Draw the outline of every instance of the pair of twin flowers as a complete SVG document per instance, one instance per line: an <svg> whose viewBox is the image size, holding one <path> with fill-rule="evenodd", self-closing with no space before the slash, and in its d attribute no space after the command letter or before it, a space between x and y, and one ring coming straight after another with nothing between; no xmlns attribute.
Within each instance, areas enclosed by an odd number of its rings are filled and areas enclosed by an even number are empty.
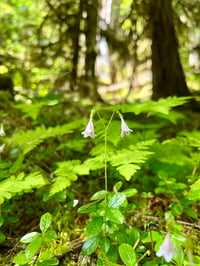
<svg viewBox="0 0 200 266"><path fill-rule="evenodd" d="M160 247L156 254L159 257L163 256L167 262L170 262L174 254L174 251L173 244L170 237L170 233L168 232L166 235L166 236L163 243ZM94 111L92 111L90 115L90 118L85 130L81 133L84 137L85 138L89 137L94 138L96 137L94 130L93 119ZM121 120L121 137L123 137L130 134L132 131L133 130L129 128L124 120L124 119L121 113L117 112Z"/></svg>
<svg viewBox="0 0 200 266"><path fill-rule="evenodd" d="M91 138L95 138L96 135L95 134L94 130L93 119L94 111L91 111L90 118L85 130L80 134L83 134L84 138L91 137ZM124 120L124 119L121 113L119 112L117 112L121 120L121 137L124 137L126 135L130 135L130 134L133 130L129 128Z"/></svg>

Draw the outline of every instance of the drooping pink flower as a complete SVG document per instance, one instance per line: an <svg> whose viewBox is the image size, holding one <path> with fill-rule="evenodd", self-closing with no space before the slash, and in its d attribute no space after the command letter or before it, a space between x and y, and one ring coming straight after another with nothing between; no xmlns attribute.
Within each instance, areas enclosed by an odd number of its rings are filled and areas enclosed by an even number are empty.
<svg viewBox="0 0 200 266"><path fill-rule="evenodd" d="M0 147L0 153L2 153L5 147L5 144L2 144Z"/></svg>
<svg viewBox="0 0 200 266"><path fill-rule="evenodd" d="M121 124L121 137L123 137L127 135L131 135L130 134L133 130L128 127L124 120L122 116L120 114Z"/></svg>
<svg viewBox="0 0 200 266"><path fill-rule="evenodd" d="M85 131L84 130L81 134L85 137L83 138L92 137L90 138L95 138L96 134L95 136L93 121L92 116L91 116L86 128Z"/></svg>
<svg viewBox="0 0 200 266"><path fill-rule="evenodd" d="M156 252L156 256L160 257L163 256L166 262L170 262L171 261L174 254L174 249L172 241L170 237L170 233L168 232L165 238L163 243L160 247L158 251Z"/></svg>
<svg viewBox="0 0 200 266"><path fill-rule="evenodd" d="M5 134L5 133L3 125L1 123L0 131L0 135L1 137L6 135Z"/></svg>

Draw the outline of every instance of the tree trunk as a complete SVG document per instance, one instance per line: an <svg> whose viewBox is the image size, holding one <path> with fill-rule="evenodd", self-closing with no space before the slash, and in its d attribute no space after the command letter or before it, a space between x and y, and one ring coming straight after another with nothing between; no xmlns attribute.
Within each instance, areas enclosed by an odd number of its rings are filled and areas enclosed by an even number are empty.
<svg viewBox="0 0 200 266"><path fill-rule="evenodd" d="M186 83L185 78L178 51L178 42L176 36L173 20L173 11L171 3L171 0L151 0L150 3L149 16L151 29L152 39L152 64L153 86L153 93L152 98L157 99L161 97L166 97L174 95L179 96L187 96L191 95Z"/></svg>
<svg viewBox="0 0 200 266"><path fill-rule="evenodd" d="M73 48L72 68L71 76L70 81L70 88L71 90L75 90L76 88L78 75L77 74L78 65L80 46L79 47L80 32L81 34L80 25L82 17L83 9L83 2L84 1L80 0L79 5L79 10L76 16L76 18L74 26L74 32L72 40L73 45L72 50Z"/></svg>
<svg viewBox="0 0 200 266"><path fill-rule="evenodd" d="M98 6L98 0L86 0L85 2L87 15L86 20L86 26L85 30L86 44L85 65L85 75L83 78L82 89L84 90L84 94L94 100L100 99L100 98L97 91L97 78L95 74L95 65L97 53L96 52L96 44L97 28Z"/></svg>

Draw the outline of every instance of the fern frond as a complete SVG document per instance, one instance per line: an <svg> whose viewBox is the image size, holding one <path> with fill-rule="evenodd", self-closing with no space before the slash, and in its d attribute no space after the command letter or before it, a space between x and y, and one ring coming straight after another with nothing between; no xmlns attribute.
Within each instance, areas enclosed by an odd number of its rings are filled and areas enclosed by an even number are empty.
<svg viewBox="0 0 200 266"><path fill-rule="evenodd" d="M58 163L58 167L54 172L56 176L51 187L50 192L50 196L51 196L65 189L70 186L72 181L76 181L78 177L78 175L88 175L90 170L86 165L82 164L80 160L68 160L70 161L66 161Z"/></svg>
<svg viewBox="0 0 200 266"><path fill-rule="evenodd" d="M125 164L121 165L116 168L122 176L124 176L127 181L129 181L131 178L141 167L135 164Z"/></svg>
<svg viewBox="0 0 200 266"><path fill-rule="evenodd" d="M79 121L71 122L71 123L60 126L45 128L43 128L39 127L33 130L29 130L25 132L19 134L12 137L8 140L11 143L16 146L19 146L22 150L24 155L25 154L26 154L32 150L40 144L46 139L51 137L55 137L59 135L62 135L72 133L74 129L78 127L81 123L81 120L77 120Z"/></svg>
<svg viewBox="0 0 200 266"><path fill-rule="evenodd" d="M0 182L0 203L1 205L4 201L4 199L9 199L11 198L18 193L24 193L29 192L34 188L39 188L45 185L46 183L44 179L41 174L42 173L36 172L34 172L26 176L24 173L20 173L17 177L13 176Z"/></svg>
<svg viewBox="0 0 200 266"><path fill-rule="evenodd" d="M90 158L85 161L84 161L83 165L91 170L93 170L102 169L104 166L104 162L105 158L104 154L105 153L101 154L93 158Z"/></svg>
<svg viewBox="0 0 200 266"><path fill-rule="evenodd" d="M191 98L192 97L181 97L171 96L167 98L161 98L157 101L150 100L145 102L141 104L141 103L124 104L106 107L102 108L106 110L110 110L114 111L119 110L123 113L129 113L133 112L137 115L141 113L146 113L159 116L163 116L163 114L166 119L175 119L175 117L168 117L170 110L174 107L176 107L184 104L188 102Z"/></svg>
<svg viewBox="0 0 200 266"><path fill-rule="evenodd" d="M191 98L192 97L181 97L171 96L167 98L162 98L157 101L155 101L151 100L143 103L144 104L138 103L134 103L131 105L128 104L124 105L121 106L121 111L124 112L133 112L136 114L144 113L155 114L159 115L160 114L164 115L168 115L170 111L173 107L176 107L184 104L188 102Z"/></svg>
<svg viewBox="0 0 200 266"><path fill-rule="evenodd" d="M125 149L118 152L114 155L109 158L109 160L113 166L115 166L132 163L144 163L147 159L149 155L153 154L153 153L149 151L137 150L132 151Z"/></svg>

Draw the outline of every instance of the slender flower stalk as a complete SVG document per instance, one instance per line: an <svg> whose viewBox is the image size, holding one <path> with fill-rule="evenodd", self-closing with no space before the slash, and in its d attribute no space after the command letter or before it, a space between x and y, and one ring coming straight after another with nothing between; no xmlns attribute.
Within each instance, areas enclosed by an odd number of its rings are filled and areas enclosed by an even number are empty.
<svg viewBox="0 0 200 266"><path fill-rule="evenodd" d="M96 134L95 136L93 121L93 112L91 112L90 118L86 128L85 131L81 132L81 133L84 137L85 138L89 137L94 138L95 138Z"/></svg>
<svg viewBox="0 0 200 266"><path fill-rule="evenodd" d="M165 238L163 243L160 247L158 251L156 252L156 256L160 257L163 256L166 262L170 262L172 259L174 253L174 249L172 241L170 237L170 233L168 232Z"/></svg>
<svg viewBox="0 0 200 266"><path fill-rule="evenodd" d="M5 136L5 132L4 129L3 124L1 124L0 131L0 137Z"/></svg>

